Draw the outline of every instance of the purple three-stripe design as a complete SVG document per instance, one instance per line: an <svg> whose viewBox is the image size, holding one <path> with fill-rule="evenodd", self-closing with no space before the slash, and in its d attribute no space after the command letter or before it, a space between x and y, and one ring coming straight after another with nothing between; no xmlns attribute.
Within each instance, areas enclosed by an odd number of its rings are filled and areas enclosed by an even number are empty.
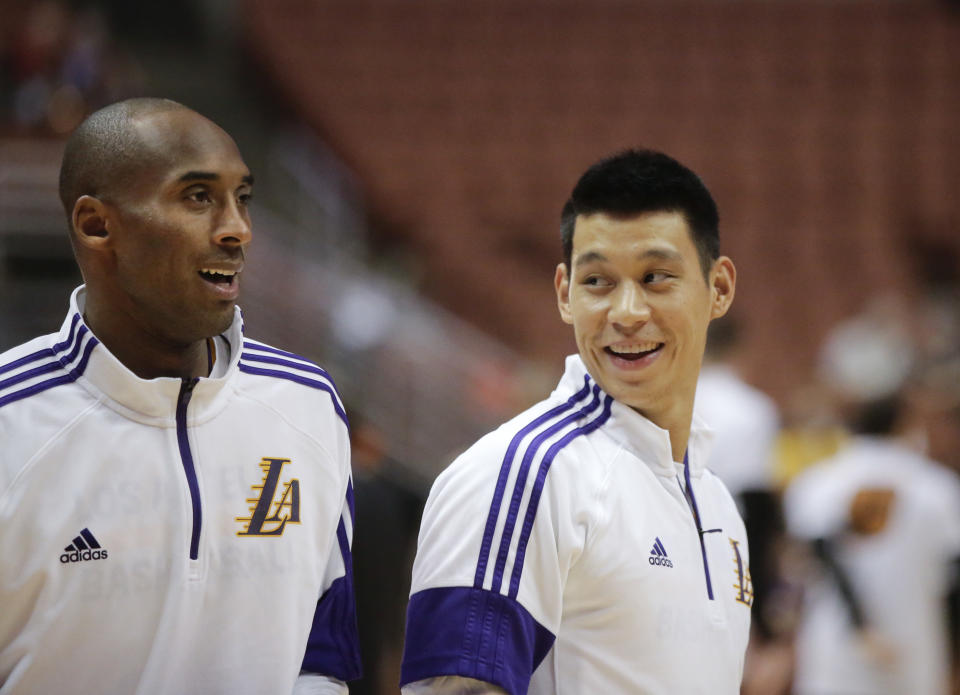
<svg viewBox="0 0 960 695"><path fill-rule="evenodd" d="M515 599L518 594L526 550L531 533L538 505L550 467L557 454L575 438L588 434L601 426L609 419L613 400L611 396L605 395L603 410L600 415L590 422L571 431L566 434L549 448L541 463L528 504L526 515L519 540L514 563L509 592L509 597Z"/></svg>
<svg viewBox="0 0 960 695"><path fill-rule="evenodd" d="M329 373L298 355L249 340L244 340L244 348L239 366L240 371L250 374L282 379L327 392L330 396L334 409L343 422L349 427L348 420L334 382ZM280 369L261 366L261 364L280 367Z"/></svg>
<svg viewBox="0 0 960 695"><path fill-rule="evenodd" d="M491 590L499 593L509 553L509 549L520 508L530 467L534 458L545 441L560 432L562 429L588 415L600 405L600 390L598 386L592 388L593 398L588 404L540 432L530 443L521 461L505 523L492 580ZM532 496L528 504L528 512L534 501Z"/></svg>
<svg viewBox="0 0 960 695"><path fill-rule="evenodd" d="M475 589L482 589L497 521L506 491L508 477L516 463L523 440L533 434L519 462L491 579L491 591L500 592L526 488L530 469L546 443L558 435L562 435L548 447L541 460L531 490L517 541L510 584L510 597L515 599L518 589L526 550L549 469L557 454L575 438L589 433L600 427L609 418L612 401L588 376L584 378L584 387L565 402L545 413L517 432L508 447L502 463L482 542L474 583ZM594 419L582 425L563 431L595 414ZM573 410L591 393L592 399L577 409Z"/></svg>
<svg viewBox="0 0 960 695"><path fill-rule="evenodd" d="M80 314L74 314L67 340L54 345L50 348L37 351L8 364L0 366L0 373L5 373L43 359L55 359L55 361L35 367L0 381L0 391L45 374L52 374L61 370L65 372L16 391L12 391L0 397L0 407L37 394L57 386L73 382L83 374L93 349L99 342L80 321ZM81 358L74 367L70 367L79 354ZM84 346L84 337L89 334L90 338ZM69 349L66 354L60 354Z"/></svg>
<svg viewBox="0 0 960 695"><path fill-rule="evenodd" d="M482 588L493 538L495 532L495 528L513 459L521 442L525 437L548 421L561 415L571 409L590 393L589 377L584 376L584 386L564 403L548 411L517 432L509 444L502 463L486 524L476 571L474 584L474 588Z"/></svg>

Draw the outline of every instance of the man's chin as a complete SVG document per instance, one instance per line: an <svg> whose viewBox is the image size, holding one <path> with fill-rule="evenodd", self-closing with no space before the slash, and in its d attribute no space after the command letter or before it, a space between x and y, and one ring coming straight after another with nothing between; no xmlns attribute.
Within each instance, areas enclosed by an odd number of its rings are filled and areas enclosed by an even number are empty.
<svg viewBox="0 0 960 695"><path fill-rule="evenodd" d="M229 312L219 312L215 314L205 316L193 323L185 332L190 338L182 342L191 343L197 342L220 335L228 331L233 322L234 316L234 311L231 305Z"/></svg>
<svg viewBox="0 0 960 695"><path fill-rule="evenodd" d="M235 305L231 303L229 310L224 312L217 324L217 329L213 335L218 335L227 331L233 323L235 315Z"/></svg>

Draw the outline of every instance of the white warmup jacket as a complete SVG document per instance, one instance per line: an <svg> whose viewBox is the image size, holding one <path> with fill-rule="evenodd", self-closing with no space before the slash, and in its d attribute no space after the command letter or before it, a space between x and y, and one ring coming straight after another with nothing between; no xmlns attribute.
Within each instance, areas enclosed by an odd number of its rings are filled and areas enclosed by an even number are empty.
<svg viewBox="0 0 960 695"><path fill-rule="evenodd" d="M437 478L425 509L413 575L402 676L405 692L430 692L423 680L456 675L495 684L513 695L620 693L657 695L738 694L749 630L752 596L745 529L725 486L704 467L708 435L696 422L691 436L687 466L672 461L669 433L601 391L576 355L570 357L558 389L547 399L478 441Z"/></svg>
<svg viewBox="0 0 960 695"><path fill-rule="evenodd" d="M0 355L0 693L76 693L162 695L291 693L301 669L342 681L360 674L349 550L353 529L348 432L342 405L327 373L299 357L243 338L239 311L229 331L217 339L217 362L210 378L141 380L124 367L90 332L82 320L84 293L82 286L72 296L69 315L59 333L36 339Z"/></svg>

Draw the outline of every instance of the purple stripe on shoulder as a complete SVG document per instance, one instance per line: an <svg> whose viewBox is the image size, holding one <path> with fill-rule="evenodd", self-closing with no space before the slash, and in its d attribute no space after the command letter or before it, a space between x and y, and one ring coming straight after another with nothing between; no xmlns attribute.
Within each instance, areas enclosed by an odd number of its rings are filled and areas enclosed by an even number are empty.
<svg viewBox="0 0 960 695"><path fill-rule="evenodd" d="M60 352L67 346L73 343L76 332L81 320L80 313L74 313L72 319L70 331L68 333L68 337L63 341L52 346L52 350L55 352Z"/></svg>
<svg viewBox="0 0 960 695"><path fill-rule="evenodd" d="M0 381L0 390L28 380L34 377L49 373L61 369L60 362L50 362L31 369L30 369L8 378Z"/></svg>
<svg viewBox="0 0 960 695"><path fill-rule="evenodd" d="M21 366L25 365L43 358L54 357L54 351L48 347L20 358L10 363L0 366L0 374L14 370ZM2 388L4 382L0 382L0 388Z"/></svg>
<svg viewBox="0 0 960 695"><path fill-rule="evenodd" d="M601 389L595 384L592 389L593 397L589 403L541 432L529 444L520 465L503 531L499 550L492 578L491 590L499 591L502 583L514 530L517 521L529 471L534 458L546 440L558 433L566 427L587 416L601 405Z"/></svg>
<svg viewBox="0 0 960 695"><path fill-rule="evenodd" d="M572 408L587 396L590 390L589 377L584 376L584 386L566 401L543 414L521 429L515 434L507 448L503 459L486 523L475 575L474 588L482 588L496 525L513 459L522 440L530 433L550 420L561 415Z"/></svg>
<svg viewBox="0 0 960 695"><path fill-rule="evenodd" d="M271 377L289 381L327 392L330 395L333 406L337 414L349 429L349 424L345 412L339 403L339 397L331 385L323 382L282 371L262 368L252 366L241 361L238 366L241 372L255 375Z"/></svg>
<svg viewBox="0 0 960 695"><path fill-rule="evenodd" d="M91 337L83 351L82 357L79 363L70 371L78 377L81 376L85 371L92 351L99 342L96 338L91 335Z"/></svg>
<svg viewBox="0 0 960 695"><path fill-rule="evenodd" d="M311 362L311 361L297 354L274 347L249 340L243 340L243 347L248 349L275 354L306 362Z"/></svg>
<svg viewBox="0 0 960 695"><path fill-rule="evenodd" d="M610 416L613 399L608 394L605 399L603 409L599 416L590 422L569 432L550 446L541 463L534 483L517 547L509 590L509 598L517 598L525 555L525 551L529 541L538 506L549 470L557 454L575 438L591 433L600 427L608 420Z"/></svg>
<svg viewBox="0 0 960 695"><path fill-rule="evenodd" d="M44 348L16 360L8 364L0 366L0 374L8 372L40 359L54 357L67 346L73 343L80 318L79 314L74 314L70 330L65 341L56 344L49 348ZM6 382L0 382L1 389Z"/></svg>
<svg viewBox="0 0 960 695"><path fill-rule="evenodd" d="M56 357L65 368L75 359L81 348L84 335L89 332L86 326L80 326L80 328L69 352L66 355L60 354ZM96 339L92 338L90 342L95 343ZM57 351L62 353L62 349Z"/></svg>
<svg viewBox="0 0 960 695"><path fill-rule="evenodd" d="M81 360L76 366L65 373L14 392L0 398L0 408L8 404L43 392L51 388L76 381L84 372L93 349L99 342L92 334L84 349ZM33 376L60 368L61 364L65 367L75 356L82 342L82 338L87 329L83 326L76 337L76 344L71 351L72 357L64 363L64 358L58 358L61 363L50 363L54 369L39 371Z"/></svg>
<svg viewBox="0 0 960 695"><path fill-rule="evenodd" d="M333 386L333 381L329 373L325 370L311 363L306 364L264 355L255 354L245 350L240 358L248 362L256 362L288 367L297 370L321 376L330 381Z"/></svg>
<svg viewBox="0 0 960 695"><path fill-rule="evenodd" d="M8 404L37 394L60 385L73 382L77 377L72 374L63 374L59 376L30 386L19 391L16 391L6 396L0 397L0 408Z"/></svg>

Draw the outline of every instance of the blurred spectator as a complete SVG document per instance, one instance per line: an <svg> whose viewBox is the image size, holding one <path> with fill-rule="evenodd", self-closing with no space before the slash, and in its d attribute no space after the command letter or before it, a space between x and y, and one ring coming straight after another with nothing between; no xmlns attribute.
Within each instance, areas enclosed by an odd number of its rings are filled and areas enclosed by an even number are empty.
<svg viewBox="0 0 960 695"><path fill-rule="evenodd" d="M100 10L93 6L75 10L65 3L53 0L11 6L6 16L7 22L0 40L0 65L2 69L0 102L5 112L0 118L0 126L13 129L15 133L64 135L72 131L87 114L103 105L134 94L142 83L141 72L131 56L117 48L108 31L106 21Z"/></svg>
<svg viewBox="0 0 960 695"><path fill-rule="evenodd" d="M398 692L405 609L409 589L411 568L422 511L426 496L415 484L405 478L398 463L389 458L381 431L354 410L349 410L357 524L353 544L354 574L364 677L350 683L350 692L354 695L381 695Z"/></svg>
<svg viewBox="0 0 960 695"><path fill-rule="evenodd" d="M756 491L771 492L773 485L773 447L779 428L779 414L774 401L764 393L749 384L741 377L739 366L740 328L733 318L725 317L711 323L703 365L697 385L695 411L713 431L713 449L708 467L721 478L735 498L741 498L745 492Z"/></svg>
<svg viewBox="0 0 960 695"><path fill-rule="evenodd" d="M712 322L709 328L707 347L697 386L695 412L713 431L713 443L708 466L727 486L737 503L746 526L750 551L750 569L754 593L752 635L744 677L744 692L778 693L789 684L789 659L775 659L770 648L784 632L779 616L784 612L778 602L787 595L780 580L779 555L783 542L784 530L779 496L774 477L774 447L779 430L780 420L777 407L772 399L742 379L739 362L742 357L740 328L734 317L728 316ZM787 644L777 644L781 651L790 652Z"/></svg>
<svg viewBox="0 0 960 695"><path fill-rule="evenodd" d="M952 649L948 637L957 627L947 619L951 596L955 604L957 559L960 555L960 480L953 472L918 453L903 435L909 419L905 410L904 387L914 367L918 344L906 327L914 312L903 301L884 298L858 317L838 327L827 339L823 355L824 376L836 393L838 406L854 436L837 454L801 473L786 492L785 507L791 533L809 542L813 552L802 619L796 639L796 695L947 694Z"/></svg>
<svg viewBox="0 0 960 695"><path fill-rule="evenodd" d="M916 341L918 345L918 363L907 394L913 439L934 459L960 471L960 239L955 228L945 225L938 238L932 233L905 236L904 245L912 262L912 276L920 278L919 296L916 302Z"/></svg>

